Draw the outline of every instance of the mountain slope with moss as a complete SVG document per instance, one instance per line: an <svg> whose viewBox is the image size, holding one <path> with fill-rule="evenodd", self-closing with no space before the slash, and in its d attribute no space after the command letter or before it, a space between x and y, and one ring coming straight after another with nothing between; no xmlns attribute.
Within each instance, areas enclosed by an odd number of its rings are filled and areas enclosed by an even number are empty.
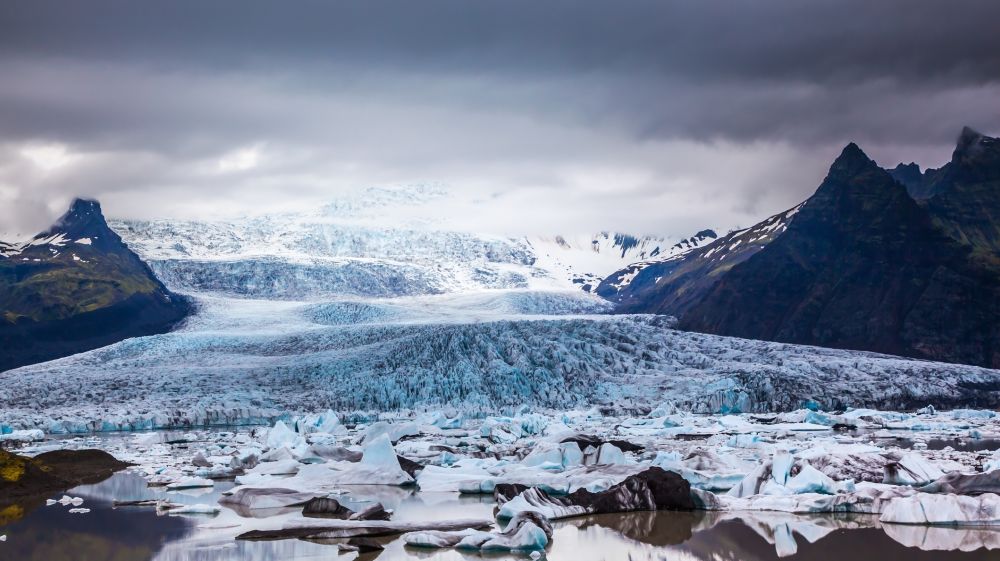
<svg viewBox="0 0 1000 561"><path fill-rule="evenodd" d="M23 365L49 360L103 346L131 337L167 332L189 313L191 306L186 299L168 291L143 261L127 247L118 235L108 227L97 201L76 199L68 211L49 229L24 242L0 244L0 371Z"/></svg>

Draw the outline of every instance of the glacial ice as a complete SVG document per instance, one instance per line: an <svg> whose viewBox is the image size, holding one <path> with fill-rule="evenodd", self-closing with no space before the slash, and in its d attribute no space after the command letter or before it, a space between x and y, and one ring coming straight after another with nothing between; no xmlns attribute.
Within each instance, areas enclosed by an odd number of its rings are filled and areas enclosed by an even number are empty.
<svg viewBox="0 0 1000 561"><path fill-rule="evenodd" d="M546 517L527 512L522 512L510 519L502 531L490 532L471 529L458 531L424 531L407 533L402 536L406 544L411 546L439 548L448 547L487 551L534 551L543 550L552 538L552 528Z"/></svg>
<svg viewBox="0 0 1000 561"><path fill-rule="evenodd" d="M495 440L511 440L539 430L527 416L519 427L504 420L503 412L525 405L545 410L599 407L610 412L653 410L667 393L673 397L670 410L705 414L740 409L747 414L795 409L808 400L829 409L847 405L907 406L915 401L956 402L968 397L973 388L998 382L1000 372L981 368L931 363L863 353L735 339L675 331L664 327L664 318L648 316L512 316L449 306L450 294L419 301L395 298L392 305L409 309L408 321L350 325L325 325L308 318L313 304L233 299L198 294L200 310L182 329L168 334L131 339L100 349L14 371L20 383L0 387L0 422L7 427L61 433L269 423L299 415L307 427L329 410L350 419L372 418L374 411L451 410L450 419L493 414L497 420L484 428ZM667 415L630 427L635 434L657 432L679 422ZM787 430L829 430L829 426L806 422L783 422ZM887 426L911 422L869 417ZM319 432L338 431L336 423ZM734 429L721 420L719 430Z"/></svg>
<svg viewBox="0 0 1000 561"><path fill-rule="evenodd" d="M1000 496L990 493L974 496L943 494L918 493L912 496L894 499L888 503L880 517L880 521L885 523L902 524L960 526L1000 526Z"/></svg>

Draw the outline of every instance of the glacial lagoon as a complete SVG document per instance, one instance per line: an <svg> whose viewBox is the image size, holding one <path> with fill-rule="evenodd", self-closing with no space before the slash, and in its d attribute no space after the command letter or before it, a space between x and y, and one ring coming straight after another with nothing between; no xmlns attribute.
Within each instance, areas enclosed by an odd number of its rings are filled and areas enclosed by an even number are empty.
<svg viewBox="0 0 1000 561"><path fill-rule="evenodd" d="M358 553L342 539L287 539L256 541L235 538L248 530L286 528L302 522L302 506L245 509L219 501L242 486L301 488L305 483L306 466L323 466L313 457L319 443L344 445L342 450L364 453L366 434L394 435L396 452L432 467L413 484L398 485L345 483L323 488L344 507L357 512L377 502L391 513L391 521L402 525L454 520L491 520L493 533L504 527L495 517L497 502L492 493L468 493L468 481L485 482L490 472L554 487L562 476L598 490L609 482L580 474L610 474L611 480L655 462L668 468L673 458L683 458L672 466L682 473L699 450L714 449L717 464L684 472L692 482L713 474L719 482L724 465L770 457L786 448L808 458L810 450L825 449L827 456L847 458L846 465L887 453L922 454L946 468L981 457L992 468L994 440L967 438L969 419L955 422L949 414L924 414L923 423L939 427L929 433L900 430L860 430L844 433L806 422L754 426L750 416L684 416L687 428L668 435L632 420L563 415L548 420L554 431L570 425L606 439L626 438L648 449L605 455L608 465L556 466L541 460L556 457L546 433L514 435L521 423L511 418L464 421L470 429L443 429L411 420L348 427L305 418L275 427L67 435L25 445L28 453L57 448L100 448L137 465L96 484L77 487L64 494L75 503L37 501L6 509L0 530L0 559L51 561L131 560L183 561L363 559L528 560L532 551L491 552L413 547L398 533L374 539L383 550ZM579 561L627 559L685 561L839 559L988 560L1000 556L1000 527L962 527L885 523L879 514L780 512L753 506L753 498L725 500L717 510L633 512L576 516L552 520L552 536L536 558ZM297 459L263 461L233 477L223 459L244 455L249 448L266 455L276 449ZM162 505L212 507L211 512L178 514L151 506L117 506L118 502L158 500ZM989 434L994 419L985 413L972 423ZM196 481L199 475L213 475L206 485L187 487L176 482ZM927 447L926 441L961 442L959 446ZM302 467L298 474L250 474L295 470L295 461ZM812 461L830 473L836 461ZM802 496L767 490L783 500ZM293 470L273 469L282 462L293 464ZM879 412L868 412L867 420L878 418ZM441 420L438 414L417 421Z"/></svg>

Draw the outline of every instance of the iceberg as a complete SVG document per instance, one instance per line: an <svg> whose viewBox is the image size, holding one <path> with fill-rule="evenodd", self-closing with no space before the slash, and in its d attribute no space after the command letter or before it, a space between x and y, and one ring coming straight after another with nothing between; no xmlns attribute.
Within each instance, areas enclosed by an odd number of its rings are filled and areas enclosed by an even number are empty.
<svg viewBox="0 0 1000 561"><path fill-rule="evenodd" d="M880 518L880 522L892 524L937 525L948 526L1000 526L1000 496L990 493L974 496L946 494L918 493L912 496L894 499L888 503Z"/></svg>
<svg viewBox="0 0 1000 561"><path fill-rule="evenodd" d="M408 546L436 548L453 547L460 549L491 551L536 551L543 550L551 540L553 530L551 525L545 517L533 512L523 512L510 519L505 528L498 532L488 532L471 529L456 531L425 531L408 533L401 536Z"/></svg>

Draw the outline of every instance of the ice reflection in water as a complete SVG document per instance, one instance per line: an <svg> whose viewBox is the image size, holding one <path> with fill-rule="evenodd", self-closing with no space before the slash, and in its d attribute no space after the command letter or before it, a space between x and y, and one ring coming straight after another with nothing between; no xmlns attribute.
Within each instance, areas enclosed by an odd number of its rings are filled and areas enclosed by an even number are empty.
<svg viewBox="0 0 1000 561"><path fill-rule="evenodd" d="M761 561L792 560L825 561L907 560L924 561L982 561L1000 559L1000 530L881 525L875 516L799 516L780 513L675 513L663 512L583 517L556 522L553 541L545 556L549 559L574 561L651 560L682 561ZM393 561L416 558L436 561L527 560L527 555L483 555L450 550L423 550L406 547L398 537L381 539L387 549L376 554L341 553L335 545L293 540L266 542L234 541L232 536L258 524L271 527L299 514L296 508L254 514L253 518L226 508L218 517L157 515L151 508L111 508L111 501L169 497L171 501L188 504L213 503L232 483L221 482L213 489L179 493L147 488L144 479L130 474L118 474L101 484L76 488L70 494L84 497L91 514L77 515L60 506L40 507L22 519L0 528L9 540L0 545L0 559L32 561L299 561L327 559ZM356 486L341 499L352 508L374 499L395 510L395 520L437 520L490 517L493 509L492 497L431 493L380 486Z"/></svg>

